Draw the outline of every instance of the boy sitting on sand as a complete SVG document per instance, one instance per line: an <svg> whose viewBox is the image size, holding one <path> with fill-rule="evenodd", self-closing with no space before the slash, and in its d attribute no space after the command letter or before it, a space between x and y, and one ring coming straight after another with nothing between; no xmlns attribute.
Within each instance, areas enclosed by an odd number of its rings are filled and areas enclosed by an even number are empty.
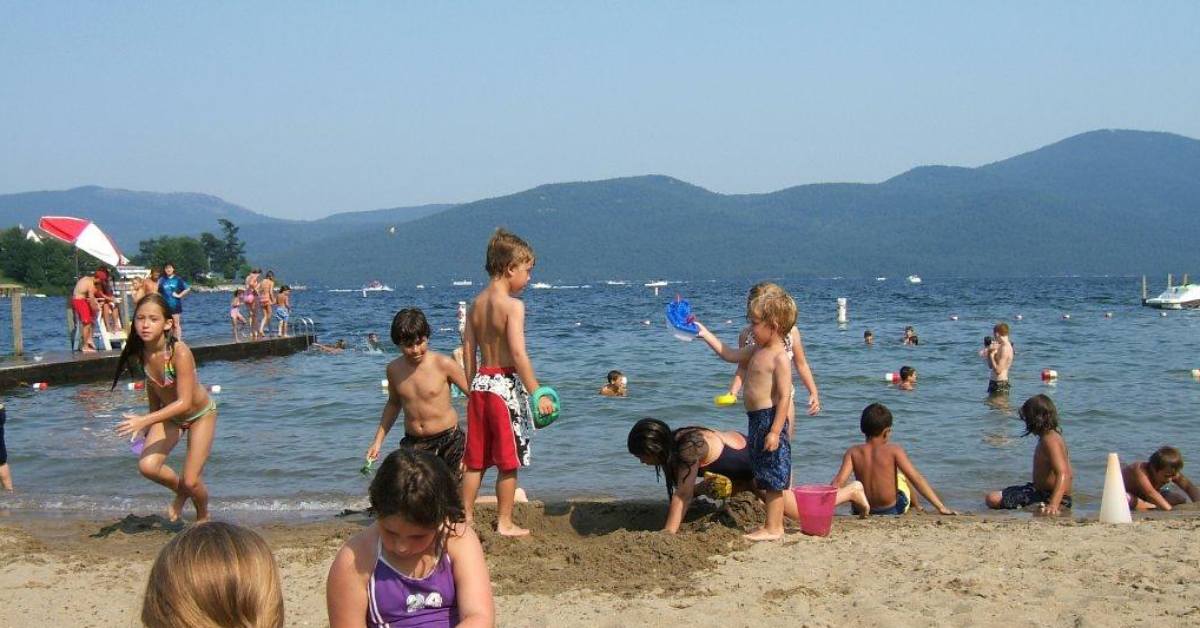
<svg viewBox="0 0 1200 628"><path fill-rule="evenodd" d="M897 387L902 390L914 391L917 380L917 373L915 368L906 365L901 367L899 371L899 380Z"/></svg>
<svg viewBox="0 0 1200 628"><path fill-rule="evenodd" d="M497 229L488 243L485 267L491 279L489 285L477 296L466 314L463 341L466 370L470 383L467 409L468 424L463 491L466 523L472 523L474 504L484 473L488 467L497 466L497 533L507 536L529 535L529 530L516 526L511 517L516 496L518 468L530 464L530 441L534 427L529 391L537 391L539 384L525 346L524 328L525 306L517 297L529 283L535 258L532 248L521 238L503 229ZM549 397L543 396L538 410L545 416L556 409Z"/></svg>
<svg viewBox="0 0 1200 628"><path fill-rule="evenodd" d="M1052 400L1043 393L1028 399L1021 407L1020 416L1027 428L1023 435L1035 434L1039 440L1034 452L1032 482L1022 485L1011 486L988 494L985 500L990 509L1019 509L1038 503L1040 514L1057 515L1062 508L1070 509L1072 505L1071 492L1073 473L1066 444L1061 432L1056 408Z"/></svg>
<svg viewBox="0 0 1200 628"><path fill-rule="evenodd" d="M429 350L430 327L421 309L400 310L392 321L391 338L403 354L387 366L388 395L374 439L366 454L368 460L377 460L385 438L403 409L405 434L399 447L425 451L442 459L457 479L461 479L461 468L466 439L459 427L458 415L451 403L449 382L465 389L467 384L464 372L452 358Z"/></svg>
<svg viewBox="0 0 1200 628"><path fill-rule="evenodd" d="M1134 462L1123 469L1124 484L1131 509L1142 510L1159 509L1169 511L1175 506L1186 503L1189 499L1193 502L1200 501L1200 490L1182 472L1184 461L1179 449L1169 446L1163 446L1153 453L1147 462ZM1172 483L1181 490L1175 491L1168 487Z"/></svg>
<svg viewBox="0 0 1200 628"><path fill-rule="evenodd" d="M612 397L623 397L627 396L627 381L624 375L618 370L611 370L607 376L607 384L599 390L599 394L603 396Z"/></svg>
<svg viewBox="0 0 1200 628"><path fill-rule="evenodd" d="M866 438L865 444L852 446L844 454L842 466L831 482L839 488L847 482L852 471L858 481L862 483L871 507L869 515L904 515L911 506L915 510L921 510L918 497L911 491L910 484L929 500L941 515L953 515L957 513L946 508L932 488L911 462L902 447L890 441L894 416L884 404L872 403L864 409L860 418L860 428Z"/></svg>

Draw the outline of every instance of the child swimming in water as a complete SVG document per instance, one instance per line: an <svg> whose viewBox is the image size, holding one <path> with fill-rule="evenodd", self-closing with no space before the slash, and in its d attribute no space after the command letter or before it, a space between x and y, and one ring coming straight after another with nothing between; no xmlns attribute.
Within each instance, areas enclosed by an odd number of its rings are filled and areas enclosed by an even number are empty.
<svg viewBox="0 0 1200 628"><path fill-rule="evenodd" d="M139 471L147 478L173 491L176 495L167 512L169 521L178 521L188 498L192 500L198 523L208 520L209 494L201 473L210 454L217 422L217 405L199 381L195 360L189 347L173 335L172 311L158 293L143 298L136 306L133 327L120 356L112 386L114 390L121 375L135 363L145 372L149 412L142 415L127 413L115 429L119 435L128 438L144 434L145 441L138 462ZM167 457L185 432L187 436L187 450L181 477L166 465Z"/></svg>
<svg viewBox="0 0 1200 628"><path fill-rule="evenodd" d="M443 460L423 451L401 448L386 456L369 488L370 505L375 513L375 522L345 543L337 554L328 572L326 593L329 624L333 628L400 626L493 627L496 618L489 574L481 543L471 526L464 524L465 516L455 481Z"/></svg>
<svg viewBox="0 0 1200 628"><path fill-rule="evenodd" d="M897 387L901 390L914 390L917 382L917 373L915 368L906 365L901 367L899 371L899 380Z"/></svg>
<svg viewBox="0 0 1200 628"><path fill-rule="evenodd" d="M247 322L241 311L244 291L242 288L237 288L234 292L230 305L230 313L233 336L235 342L240 342L240 337L239 331L241 326L246 324Z"/></svg>
<svg viewBox="0 0 1200 628"><path fill-rule="evenodd" d="M256 533L246 528L223 522L211 522L191 527L172 538L160 551L151 569L144 595L140 619L146 628L181 628L231 626L250 628L283 628L285 621L281 578L277 564L266 542Z"/></svg>
<svg viewBox="0 0 1200 628"><path fill-rule="evenodd" d="M607 376L607 383L599 390L599 394L603 396L614 397L623 397L627 396L627 380L623 374L617 370L611 370Z"/></svg>

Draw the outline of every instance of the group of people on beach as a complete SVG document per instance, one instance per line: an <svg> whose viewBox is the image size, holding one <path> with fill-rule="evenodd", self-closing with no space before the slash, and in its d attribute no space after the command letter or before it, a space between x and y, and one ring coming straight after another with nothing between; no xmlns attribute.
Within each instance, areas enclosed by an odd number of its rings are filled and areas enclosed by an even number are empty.
<svg viewBox="0 0 1200 628"><path fill-rule="evenodd" d="M405 432L398 449L383 457L367 491L374 522L344 543L331 564L327 581L327 606L331 626L442 625L494 625L495 613L484 550L472 525L478 492L487 468L496 467L497 532L508 537L530 534L513 520L519 470L530 464L534 418L557 412L551 396L543 394L524 341L525 306L518 297L530 281L535 259L532 246L501 228L489 240L485 266L491 279L463 314L461 360L429 350L431 328L420 309L403 309L392 319L391 338L402 354L386 366L388 398L367 453L368 467L380 458L387 435L403 411ZM723 498L741 490L753 490L765 502L766 521L746 537L755 541L778 539L784 534L784 519L801 517L791 486L791 440L796 419L793 372L808 391L807 413L820 413L821 400L796 327L796 301L780 286L765 281L752 287L747 299L747 323L735 346L726 345L697 320L698 336L722 359L736 366L729 391L742 396L747 415L747 433L688 427L673 430L655 418L638 420L629 433L628 451L664 474L670 502L664 531L676 533L695 494ZM122 436L144 439L138 465L141 474L174 492L167 516L176 521L190 500L199 524L208 520L208 493L202 477L216 427L217 405L200 383L191 351L174 333L177 323L167 299L155 292L137 301L133 335L122 353L114 382L135 363L146 373L149 413L125 416L116 431ZM146 625L203 625L198 621L183 624L158 621L165 614L206 614L257 625L283 625L283 606L278 570L264 541L250 530L218 522L191 527L167 544L151 572L142 613ZM839 503L849 502L858 514L898 515L920 507L919 493L941 514L952 514L898 443L892 442L894 418L886 406L872 402L859 417L865 442L848 448L832 481ZM984 501L992 508L1018 508L1036 504L1047 515L1071 507L1072 472L1055 405L1046 395L1034 395L1019 410L1028 434L1037 435L1031 482L988 494ZM1200 491L1180 471L1184 460L1177 450L1164 446L1147 461L1126 466L1125 477L1131 506L1168 509L1186 499L1200 500ZM1012 355L1007 326L1000 323L988 353L991 395L1007 394ZM167 455L185 433L189 442L181 474L165 465ZM626 376L613 370L601 395L628 395ZM468 394L465 434L451 400L452 387ZM214 592L244 588L256 593L230 600Z"/></svg>

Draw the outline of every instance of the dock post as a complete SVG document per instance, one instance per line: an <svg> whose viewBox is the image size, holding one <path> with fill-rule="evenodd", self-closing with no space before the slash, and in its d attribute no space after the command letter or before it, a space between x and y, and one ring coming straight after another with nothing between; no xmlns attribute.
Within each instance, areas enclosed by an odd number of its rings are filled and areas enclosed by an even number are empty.
<svg viewBox="0 0 1200 628"><path fill-rule="evenodd" d="M1142 277L1142 300L1143 306L1148 298L1147 283L1147 279L1144 274Z"/></svg>
<svg viewBox="0 0 1200 628"><path fill-rule="evenodd" d="M836 299L837 305L837 323L840 325L845 325L848 321L847 302L847 298L843 297L840 297Z"/></svg>
<svg viewBox="0 0 1200 628"><path fill-rule="evenodd" d="M1173 286L1173 274L1169 273L1167 279L1167 289L1170 290Z"/></svg>
<svg viewBox="0 0 1200 628"><path fill-rule="evenodd" d="M22 294L21 290L14 290L11 295L13 350L15 355L20 357L23 353L22 312Z"/></svg>
<svg viewBox="0 0 1200 628"><path fill-rule="evenodd" d="M1186 272L1185 274L1184 272L1182 281L1181 286L1185 286L1189 284L1189 276Z"/></svg>
<svg viewBox="0 0 1200 628"><path fill-rule="evenodd" d="M69 299L67 300L66 315L66 326L68 334L70 346L70 349L73 353L76 349L76 341L77 329L76 329L74 312Z"/></svg>

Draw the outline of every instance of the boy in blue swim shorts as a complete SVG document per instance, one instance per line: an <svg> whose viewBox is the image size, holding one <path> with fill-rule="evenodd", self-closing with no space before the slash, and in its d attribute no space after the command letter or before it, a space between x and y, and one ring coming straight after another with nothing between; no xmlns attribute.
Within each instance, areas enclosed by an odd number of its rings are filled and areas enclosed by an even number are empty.
<svg viewBox="0 0 1200 628"><path fill-rule="evenodd" d="M699 335L723 360L745 365L743 395L748 417L748 447L751 452L751 465L756 488L761 491L766 505L766 520L764 526L746 535L747 539L756 541L781 539L784 532L783 524L785 500L784 492L790 484L791 468L791 454L785 408L790 408L792 403L791 365L783 339L796 323L797 310L795 300L776 284L767 284L747 305L747 317L754 342L740 349L726 346L698 321Z"/></svg>

